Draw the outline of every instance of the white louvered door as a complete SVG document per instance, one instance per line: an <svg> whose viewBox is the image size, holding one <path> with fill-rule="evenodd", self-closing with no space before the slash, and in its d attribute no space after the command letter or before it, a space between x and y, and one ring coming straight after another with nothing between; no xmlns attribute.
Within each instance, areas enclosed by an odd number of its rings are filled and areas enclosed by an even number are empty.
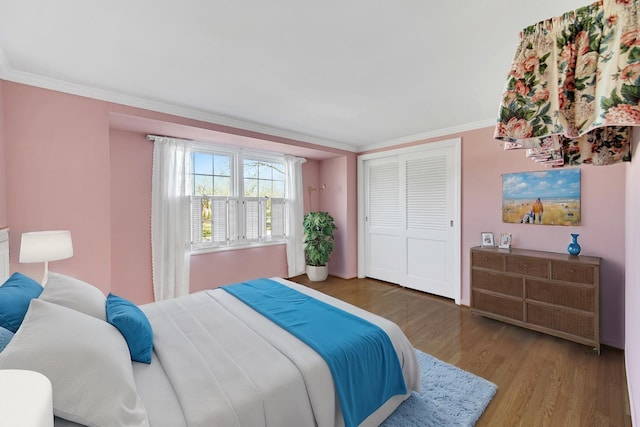
<svg viewBox="0 0 640 427"><path fill-rule="evenodd" d="M364 265L366 276L399 284L407 287L458 300L459 294L459 212L458 146L451 144L440 146L428 144L424 150L412 150L395 155L371 159L364 162L364 196L365 224L364 247L365 256Z"/></svg>
<svg viewBox="0 0 640 427"><path fill-rule="evenodd" d="M400 164L397 155L387 158L377 159L368 161L365 170L365 180L368 184L367 189L368 203L369 207L366 220L367 227L366 272L367 276L399 284L398 280L403 274L402 260L405 252L401 226Z"/></svg>

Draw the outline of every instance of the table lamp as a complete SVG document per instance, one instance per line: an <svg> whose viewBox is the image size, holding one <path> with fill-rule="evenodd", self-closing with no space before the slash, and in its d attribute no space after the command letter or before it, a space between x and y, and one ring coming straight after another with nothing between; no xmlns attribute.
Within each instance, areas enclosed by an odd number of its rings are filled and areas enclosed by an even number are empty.
<svg viewBox="0 0 640 427"><path fill-rule="evenodd" d="M53 427L54 423L52 404L52 385L48 378L38 372L25 370L1 369L0 374L0 425L5 426L36 427Z"/></svg>
<svg viewBox="0 0 640 427"><path fill-rule="evenodd" d="M19 261L21 263L45 262L44 275L42 285L45 286L48 275L48 262L70 258L73 254L73 249L71 235L70 231L64 230L57 230L53 231L47 231L27 232L22 234Z"/></svg>

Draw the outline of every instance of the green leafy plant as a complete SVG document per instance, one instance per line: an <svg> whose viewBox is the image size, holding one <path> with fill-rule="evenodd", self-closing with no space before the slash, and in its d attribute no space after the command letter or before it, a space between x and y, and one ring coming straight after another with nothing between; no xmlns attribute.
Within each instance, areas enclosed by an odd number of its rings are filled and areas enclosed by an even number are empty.
<svg viewBox="0 0 640 427"><path fill-rule="evenodd" d="M334 222L334 218L327 212L309 212L304 216L303 225L305 236L305 256L306 264L310 266L325 266L329 261L330 255L333 249L334 233L336 229Z"/></svg>

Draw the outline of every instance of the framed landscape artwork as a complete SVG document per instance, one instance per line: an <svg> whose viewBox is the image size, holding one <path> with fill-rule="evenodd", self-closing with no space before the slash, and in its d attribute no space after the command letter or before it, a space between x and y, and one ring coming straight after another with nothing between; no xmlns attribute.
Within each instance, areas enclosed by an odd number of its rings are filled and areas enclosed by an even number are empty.
<svg viewBox="0 0 640 427"><path fill-rule="evenodd" d="M581 223L580 202L581 189L580 180L580 169L560 169L536 172L529 172L502 174L502 222L550 225L577 226Z"/></svg>

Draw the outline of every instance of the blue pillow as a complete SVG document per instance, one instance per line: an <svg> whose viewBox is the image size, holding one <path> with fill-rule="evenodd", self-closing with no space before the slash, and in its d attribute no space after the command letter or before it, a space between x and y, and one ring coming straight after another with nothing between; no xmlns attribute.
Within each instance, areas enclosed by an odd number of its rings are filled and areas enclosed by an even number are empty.
<svg viewBox="0 0 640 427"><path fill-rule="evenodd" d="M7 329L12 332L16 332L23 320L28 309L31 300L38 297L43 292L43 287L37 282L29 277L15 271L0 288L0 326Z"/></svg>
<svg viewBox="0 0 640 427"><path fill-rule="evenodd" d="M13 337L14 333L2 327L0 327L0 353L4 349L11 339Z"/></svg>
<svg viewBox="0 0 640 427"><path fill-rule="evenodd" d="M151 358L153 347L153 332L150 323L144 313L133 303L125 299L110 293L107 297L106 302L106 313L107 321L118 329L125 339L129 349L132 360L149 364L151 362Z"/></svg>

